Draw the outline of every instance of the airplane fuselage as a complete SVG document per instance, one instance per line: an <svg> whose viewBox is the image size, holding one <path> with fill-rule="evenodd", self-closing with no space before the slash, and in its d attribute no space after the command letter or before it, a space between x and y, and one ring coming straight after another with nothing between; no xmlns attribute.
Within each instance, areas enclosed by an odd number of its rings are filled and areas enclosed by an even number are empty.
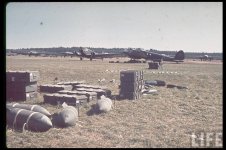
<svg viewBox="0 0 226 150"><path fill-rule="evenodd" d="M151 52L147 52L147 58L146 58L147 60L158 61L167 61L178 62L176 63L181 62L183 62L185 55L184 57L184 52L181 50L177 52L174 57L172 57L168 55L155 53Z"/></svg>
<svg viewBox="0 0 226 150"><path fill-rule="evenodd" d="M145 52L138 50L131 50L133 51L123 52L125 54L132 59L146 59L147 55Z"/></svg>

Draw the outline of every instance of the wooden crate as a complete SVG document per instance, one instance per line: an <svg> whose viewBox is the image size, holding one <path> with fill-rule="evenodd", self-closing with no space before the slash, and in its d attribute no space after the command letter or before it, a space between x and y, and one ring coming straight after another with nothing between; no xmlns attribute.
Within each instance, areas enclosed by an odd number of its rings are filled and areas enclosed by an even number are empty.
<svg viewBox="0 0 226 150"><path fill-rule="evenodd" d="M71 95L63 94L56 93L52 94L47 94L43 95L44 101L44 103L48 103L54 105L63 104L65 102L69 105L74 105L74 106L78 105L82 105L86 104L88 100L86 96L82 95Z"/></svg>
<svg viewBox="0 0 226 150"><path fill-rule="evenodd" d="M149 62L148 65L149 65L149 69L159 69L159 65L160 66L158 62Z"/></svg>
<svg viewBox="0 0 226 150"><path fill-rule="evenodd" d="M25 82L7 82L6 89L8 91L18 92L22 93L33 92L37 92L37 86L38 88L37 83L36 81L34 82L27 83Z"/></svg>
<svg viewBox="0 0 226 150"><path fill-rule="evenodd" d="M92 100L97 100L97 93L95 92L79 91L73 90L74 91L63 90L58 92L60 94L76 95L85 95L87 97L88 101L88 102Z"/></svg>
<svg viewBox="0 0 226 150"><path fill-rule="evenodd" d="M20 101L35 100L38 96L38 92L29 92L27 93L23 92L7 91L6 93L6 97L7 101Z"/></svg>
<svg viewBox="0 0 226 150"><path fill-rule="evenodd" d="M70 85L57 85L48 84L44 85L40 85L40 92L49 93L55 93L62 90L72 90L72 86Z"/></svg>
<svg viewBox="0 0 226 150"><path fill-rule="evenodd" d="M27 83L34 82L38 81L38 80L40 77L40 75L38 71L8 71L6 72L7 82L23 82Z"/></svg>

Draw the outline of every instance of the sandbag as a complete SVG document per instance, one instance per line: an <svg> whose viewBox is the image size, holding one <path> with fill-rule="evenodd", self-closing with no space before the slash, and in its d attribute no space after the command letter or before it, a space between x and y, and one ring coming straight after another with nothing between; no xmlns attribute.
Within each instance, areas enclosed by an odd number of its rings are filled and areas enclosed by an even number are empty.
<svg viewBox="0 0 226 150"><path fill-rule="evenodd" d="M65 128L64 127L74 126L78 120L78 112L76 108L72 106L67 106L69 105L64 106L65 103L61 104L63 105L63 109L59 112L55 113L52 117L53 117L53 121L52 119L54 126Z"/></svg>
<svg viewBox="0 0 226 150"><path fill-rule="evenodd" d="M97 107L100 113L101 112L107 112L111 110L112 104L112 103L111 99L108 98L103 95L102 95L100 100L97 101Z"/></svg>

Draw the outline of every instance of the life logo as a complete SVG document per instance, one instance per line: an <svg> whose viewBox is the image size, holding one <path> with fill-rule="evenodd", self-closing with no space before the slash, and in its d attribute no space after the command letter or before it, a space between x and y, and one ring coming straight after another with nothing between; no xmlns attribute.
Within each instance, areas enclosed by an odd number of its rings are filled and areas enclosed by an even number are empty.
<svg viewBox="0 0 226 150"><path fill-rule="evenodd" d="M191 135L191 147L221 147L223 146L222 142L223 144L223 139L222 132L198 132L194 133L194 131Z"/></svg>

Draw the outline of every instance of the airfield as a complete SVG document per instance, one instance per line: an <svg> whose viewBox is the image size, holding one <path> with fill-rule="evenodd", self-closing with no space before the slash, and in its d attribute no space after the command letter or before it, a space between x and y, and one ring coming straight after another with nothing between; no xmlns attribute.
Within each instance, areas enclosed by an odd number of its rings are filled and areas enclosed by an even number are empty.
<svg viewBox="0 0 226 150"><path fill-rule="evenodd" d="M61 57L39 57L17 56L6 56L6 70L21 70L40 71L40 78L37 85L46 84L53 84L56 77L58 81L84 81L88 84L106 86L111 90L113 95L119 94L120 75L120 71L125 70L144 70L144 80L162 80L169 84L185 86L189 89L179 89L155 86L152 88L157 90L157 94L143 95L139 100L113 100L114 106L110 112L97 115L88 113L96 102L92 101L85 106L80 108L78 125L67 128L51 128L48 132L38 133L28 131L20 132L16 132L11 129L6 129L6 146L10 148L73 148L102 147L106 148L110 147L121 148L135 148L139 147L144 148L169 148L174 147L179 148L188 147L192 147L191 140L192 133L198 134L201 133L214 133L223 131L223 68L222 61L203 62L199 61L187 60L183 63L178 64L171 62L170 63L164 62L162 69L156 70L150 70L147 63L122 63L130 58L95 60L91 61L87 59L80 61L79 58ZM41 93L36 101L26 101L20 103L38 104L44 107L51 113L57 112L60 108L49 104L43 104L43 96ZM216 147L215 142L212 142L210 147ZM120 63L108 63L113 60ZM116 82L109 82L114 79Z"/></svg>

